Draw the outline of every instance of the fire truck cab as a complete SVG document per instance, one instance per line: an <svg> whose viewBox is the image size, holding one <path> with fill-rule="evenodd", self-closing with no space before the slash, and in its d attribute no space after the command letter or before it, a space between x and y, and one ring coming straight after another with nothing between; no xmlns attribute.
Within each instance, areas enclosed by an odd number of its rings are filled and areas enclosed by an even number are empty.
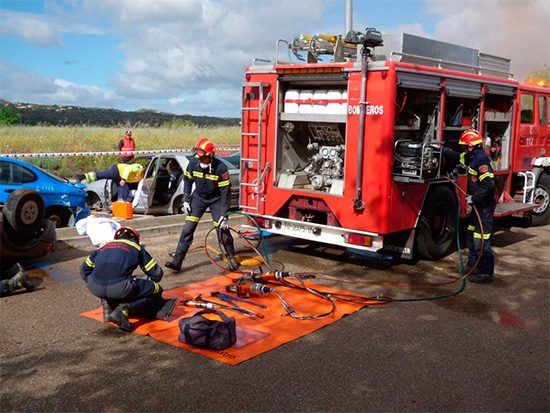
<svg viewBox="0 0 550 413"><path fill-rule="evenodd" d="M510 60L485 54L473 49L407 34L382 36L370 28L358 42L348 43L339 36L302 36L291 42L279 40L275 59L270 61L256 59L246 70L242 94L242 119L240 208L254 218L260 227L277 234L330 244L412 258L415 253L427 259L437 259L449 253L453 245L460 217L464 215L465 203L450 178L466 191L466 176L456 176L446 169L442 151L444 145L459 152L458 140L464 129L475 128L481 132L495 172L499 202L495 216L528 214L535 224L548 224L550 215L550 128L548 124L549 88L521 84L510 74ZM289 55L281 59L282 50ZM296 62L293 56L305 59Z"/></svg>

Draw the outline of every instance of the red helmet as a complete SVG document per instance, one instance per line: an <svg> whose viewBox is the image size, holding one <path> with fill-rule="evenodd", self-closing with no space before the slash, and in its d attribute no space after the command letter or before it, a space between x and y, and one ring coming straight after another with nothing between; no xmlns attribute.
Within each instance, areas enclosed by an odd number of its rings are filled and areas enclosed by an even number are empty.
<svg viewBox="0 0 550 413"><path fill-rule="evenodd" d="M213 143L207 138L200 138L196 143L194 148L195 156L196 157L198 158L204 156L210 156L210 157L214 156L215 152L215 147Z"/></svg>
<svg viewBox="0 0 550 413"><path fill-rule="evenodd" d="M474 129L471 129L464 131L461 136L459 142L459 144L463 145L474 146L483 143L483 141L482 137L478 131Z"/></svg>
<svg viewBox="0 0 550 413"><path fill-rule="evenodd" d="M121 227L115 232L114 239L119 239L126 238L139 243L140 239L140 236L137 230L131 227L123 227L125 226Z"/></svg>

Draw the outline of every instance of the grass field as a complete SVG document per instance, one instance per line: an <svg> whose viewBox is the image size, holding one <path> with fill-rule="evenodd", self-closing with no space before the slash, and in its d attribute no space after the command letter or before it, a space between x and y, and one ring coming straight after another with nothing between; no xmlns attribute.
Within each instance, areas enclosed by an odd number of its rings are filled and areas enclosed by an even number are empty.
<svg viewBox="0 0 550 413"><path fill-rule="evenodd" d="M116 151L118 142L127 128L74 127L13 126L15 127L0 127L0 154L29 153ZM240 140L240 127L223 127L201 128L192 126L177 128L131 128L137 150L176 149L185 149L192 148L195 142L202 137L209 137L216 145L229 144L238 144ZM102 156L100 157L61 157L27 158L22 159L65 177L73 176L75 173L106 169L117 161L117 156Z"/></svg>

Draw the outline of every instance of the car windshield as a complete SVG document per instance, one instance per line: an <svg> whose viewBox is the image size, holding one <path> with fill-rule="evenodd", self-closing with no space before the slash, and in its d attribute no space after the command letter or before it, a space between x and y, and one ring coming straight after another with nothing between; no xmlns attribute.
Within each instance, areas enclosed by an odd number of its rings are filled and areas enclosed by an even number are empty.
<svg viewBox="0 0 550 413"><path fill-rule="evenodd" d="M62 178L52 173L37 166L34 166L38 169L43 173L53 179L59 182L63 182L64 183L68 182L68 180L64 178Z"/></svg>

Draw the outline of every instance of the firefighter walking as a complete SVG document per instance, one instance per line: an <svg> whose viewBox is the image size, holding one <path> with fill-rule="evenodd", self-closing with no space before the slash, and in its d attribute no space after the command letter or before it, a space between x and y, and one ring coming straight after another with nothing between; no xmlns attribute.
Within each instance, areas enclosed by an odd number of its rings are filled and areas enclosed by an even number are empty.
<svg viewBox="0 0 550 413"><path fill-rule="evenodd" d="M139 233L135 229L128 227L121 227L115 233L113 240L103 244L87 258L81 266L81 276L86 283L90 292L102 300L104 322L111 321L118 325L121 330L132 331L132 325L128 319L129 315L133 315L153 318L166 319L173 309L176 303L175 299L167 300L162 298L163 290L159 283L163 276L163 270L140 243ZM137 278L132 274L139 265L148 278Z"/></svg>
<svg viewBox="0 0 550 413"><path fill-rule="evenodd" d="M184 174L184 185L183 206L187 214L184 227L181 233L173 259L165 263L166 267L178 272L181 270L182 263L193 241L194 233L205 211L209 208L213 219L213 223L216 228L219 242L224 249L231 270L237 270L239 266L234 257L234 243L229 228L226 214L229 210L231 190L230 179L227 166L215 157L215 146L208 138L202 138L195 144L194 151L195 155L189 163ZM195 190L191 193L193 184L195 184Z"/></svg>
<svg viewBox="0 0 550 413"><path fill-rule="evenodd" d="M491 237L493 229L493 215L496 207L494 174L489 159L482 146L483 140L479 132L471 129L462 133L458 144L466 146L466 151L459 154L445 147L444 156L455 165L459 163L467 167L468 180L466 201L470 207L475 206L479 213L481 220L481 226L475 214L470 213L467 231L467 241L469 249L467 264L468 271L473 267L477 259L481 255L478 265L471 274L470 282L484 283L493 281L494 265L494 257L491 245ZM483 251L481 251L482 239L483 241Z"/></svg>

